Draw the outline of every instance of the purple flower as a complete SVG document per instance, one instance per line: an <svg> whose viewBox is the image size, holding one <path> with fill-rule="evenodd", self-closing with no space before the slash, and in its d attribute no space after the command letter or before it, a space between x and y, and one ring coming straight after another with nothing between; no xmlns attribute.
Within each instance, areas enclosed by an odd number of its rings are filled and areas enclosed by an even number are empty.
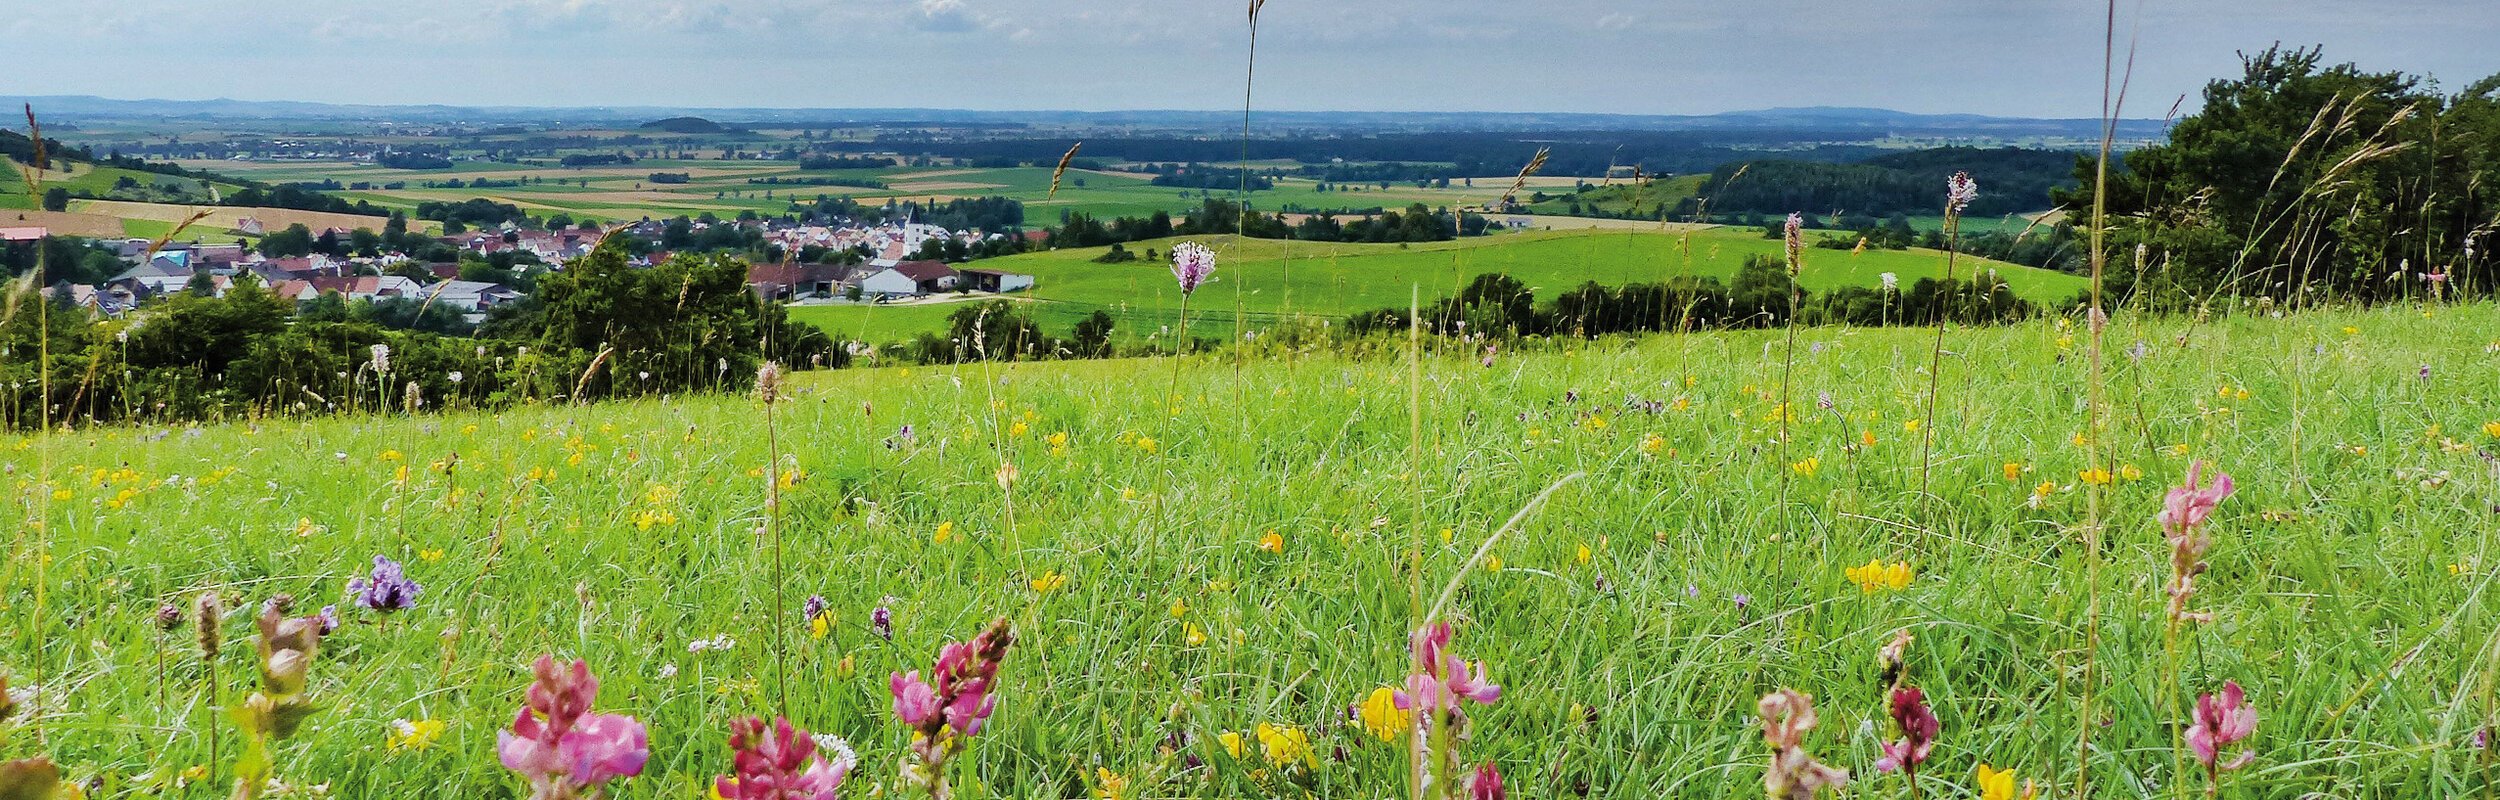
<svg viewBox="0 0 2500 800"><path fill-rule="evenodd" d="M825 614L828 609L828 601L821 595L811 595L803 602L803 621L811 621Z"/></svg>
<svg viewBox="0 0 2500 800"><path fill-rule="evenodd" d="M1748 594L1738 593L1730 596L1731 600L1741 611L1749 606L1751 598Z"/></svg>
<svg viewBox="0 0 2500 800"><path fill-rule="evenodd" d="M1192 242L1184 242L1174 247L1171 252L1173 274L1181 291L1186 295L1193 293L1200 286L1209 281L1216 264L1216 255L1205 246Z"/></svg>
<svg viewBox="0 0 2500 800"><path fill-rule="evenodd" d="M1819 391L1817 398L1817 406L1820 410L1829 411L1835 407L1833 396L1827 391Z"/></svg>
<svg viewBox="0 0 2500 800"><path fill-rule="evenodd" d="M328 635L336 631L341 625L341 620L337 612L337 605L324 605L317 616L320 621L322 635Z"/></svg>
<svg viewBox="0 0 2500 800"><path fill-rule="evenodd" d="M891 612L887 606L881 605L872 612L871 619L871 627L873 632L880 637L889 641L892 639Z"/></svg>
<svg viewBox="0 0 2500 800"><path fill-rule="evenodd" d="M373 611L388 613L412 608L423 588L406 577L401 564L384 556L376 555L370 577L351 580L348 589L355 604Z"/></svg>
<svg viewBox="0 0 2500 800"><path fill-rule="evenodd" d="M1466 781L1470 800L1506 800L1507 795L1501 777L1491 761L1486 761Z"/></svg>
<svg viewBox="0 0 2500 800"><path fill-rule="evenodd" d="M1957 172L1947 180L1948 198L1948 213L1956 215L1960 214L1978 195L1977 183L1965 172Z"/></svg>

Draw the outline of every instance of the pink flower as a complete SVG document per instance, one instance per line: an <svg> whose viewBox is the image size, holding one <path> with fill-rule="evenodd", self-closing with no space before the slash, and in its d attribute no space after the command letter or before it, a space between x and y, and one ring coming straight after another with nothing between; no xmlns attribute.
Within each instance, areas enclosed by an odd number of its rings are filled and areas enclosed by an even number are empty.
<svg viewBox="0 0 2500 800"><path fill-rule="evenodd" d="M530 781L533 798L569 798L617 778L639 775L649 757L647 734L642 724L628 716L589 713L599 685L584 662L576 660L567 668L558 667L552 656L543 656L532 666L535 678L510 729L498 733L497 753L503 765Z"/></svg>
<svg viewBox="0 0 2500 800"><path fill-rule="evenodd" d="M2164 508L2157 518L2161 525L2175 536L2202 526L2221 500L2233 493L2234 485L2230 476L2217 470L2213 482L2204 488L2198 485L2202 462L2192 462L2186 478L2186 486L2172 488L2166 496Z"/></svg>
<svg viewBox="0 0 2500 800"><path fill-rule="evenodd" d="M831 739L827 749L833 750L830 761L818 754L818 742L783 718L768 726L759 717L733 721L730 738L735 775L716 778L714 789L719 796L733 800L834 800L856 759L839 739Z"/></svg>
<svg viewBox="0 0 2500 800"><path fill-rule="evenodd" d="M1914 774L1918 766L1929 758L1941 727L1940 722L1924 701L1923 692L1914 686L1896 689L1892 696L1891 715L1903 735L1899 741L1882 745L1883 756L1875 765L1880 772L1899 768Z"/></svg>
<svg viewBox="0 0 2500 800"><path fill-rule="evenodd" d="M1454 631L1448 623L1440 622L1419 630L1410 639L1417 670L1409 676L1407 690L1394 695L1396 705L1401 709L1452 712L1459 710L1461 699L1489 705L1499 700L1501 689L1483 678L1484 668L1481 662L1471 663L1445 651Z"/></svg>
<svg viewBox="0 0 2500 800"><path fill-rule="evenodd" d="M2187 745L2198 760L2210 769L2235 770L2253 762L2254 751L2244 752L2228 763L2218 763L2221 748L2246 739L2252 735L2257 721L2256 712L2245 704L2245 694L2236 681L2227 681L2219 697L2209 693L2199 695L2193 713L2193 723L2184 735Z"/></svg>
<svg viewBox="0 0 2500 800"><path fill-rule="evenodd" d="M1491 761L1486 761L1466 780L1470 800L1505 800L1506 794L1501 777Z"/></svg>
<svg viewBox="0 0 2500 800"><path fill-rule="evenodd" d="M1193 293L1199 286L1208 281L1215 268L1216 256L1210 249L1194 242L1185 242L1173 247L1171 252L1172 270L1180 289L1185 295Z"/></svg>
<svg viewBox="0 0 2500 800"><path fill-rule="evenodd" d="M1803 256L1802 231L1802 219L1799 213L1791 213L1786 218L1783 231L1787 266L1793 276L1801 270Z"/></svg>
<svg viewBox="0 0 2500 800"><path fill-rule="evenodd" d="M890 679L890 688L894 698L894 714L906 725L918 727L935 718L940 712L935 689L922 681L918 670L909 673L895 672Z"/></svg>

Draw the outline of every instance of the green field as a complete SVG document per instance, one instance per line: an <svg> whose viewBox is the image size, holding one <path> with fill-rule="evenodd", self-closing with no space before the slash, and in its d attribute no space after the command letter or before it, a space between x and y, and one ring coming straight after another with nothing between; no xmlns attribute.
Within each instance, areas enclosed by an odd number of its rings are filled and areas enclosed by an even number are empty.
<svg viewBox="0 0 2500 800"><path fill-rule="evenodd" d="M1229 337L1238 307L1252 329L1296 315L1338 318L1359 311L1408 305L1411 286L1427 301L1453 293L1477 274L1500 271L1528 283L1544 299L1592 280L1610 286L1696 275L1732 278L1747 255L1778 255L1781 244L1743 229L1708 229L1685 236L1641 231L1530 232L1417 245L1320 243L1210 238L1221 257L1217 280L1193 298L1192 330L1200 336ZM1097 309L1112 313L1119 325L1114 340L1132 342L1178 320L1180 299L1165 262L1092 263L1107 247L1009 255L971 265L1035 274L1036 319L1054 336ZM1850 252L1811 249L1801 284L1812 290L1878 285L1880 272L1894 272L1904 284L1943 273L1944 255L1927 250ZM948 308L838 305L798 307L793 313L841 337L884 343L939 329ZM1963 278L1977 269L1996 269L2019 295L2041 305L2063 302L2084 286L2082 278L2010 264L1965 260L1957 268ZM1179 239L1127 244L1133 252L1167 252Z"/></svg>
<svg viewBox="0 0 2500 800"><path fill-rule="evenodd" d="M788 212L791 201L810 202L817 196L848 196L863 202L993 196L1011 197L1027 204L1028 226L1056 226L1064 213L1086 213L1103 219L1198 209L1210 192L1149 185L1150 176L1123 172L1071 171L1054 197L1050 191L1051 169L1046 167L972 168L940 166L872 169L804 170L789 161L654 160L627 165L572 168L463 160L447 170L403 170L341 162L183 162L193 166L271 182L336 180L343 184L370 183L376 188L340 192L345 198L403 210L425 201L455 201L478 197L516 204L543 216L559 212L608 220L630 220L710 213L726 217L750 210L771 216ZM1261 210L1403 208L1417 201L1438 208L1480 204L1498 198L1507 181L1479 180L1480 188L1431 189L1402 185L1384 189L1376 185L1319 193L1316 180L1280 179L1275 189L1252 192L1249 203ZM749 183L764 178L866 178L889 183L887 188ZM424 183L480 179L544 179L517 187L460 188L426 187ZM688 172L693 178L686 184L652 184L647 178L658 172ZM1237 193L1217 188L1213 197L1230 199ZM406 184L399 190L377 188L393 182Z"/></svg>
<svg viewBox="0 0 2500 800"><path fill-rule="evenodd" d="M2224 797L2460 797L2490 785L2472 732L2492 722L2500 563L2493 533L2497 307L2114 322L2110 346L2150 342L2141 361L2112 353L2107 428L2094 439L2083 418L2087 365L2069 327L2044 322L1950 333L1928 500L1916 435L1932 333L1920 330L1800 330L1790 408L1827 391L1831 410L1799 413L1781 444L1781 332L1745 332L1507 349L1489 369L1469 356L1122 361L898 368L808 375L769 418L751 397L711 396L402 417L242 421L199 429L111 428L3 439L17 523L0 574L0 665L24 700L3 744L11 758L45 752L111 797L221 795L240 741L213 710L252 691L251 610L281 592L317 609L386 554L425 587L414 608L387 617L352 607L312 664L309 697L321 710L275 752L279 778L341 798L515 797L522 788L493 754L540 653L586 659L603 684L594 709L648 724L651 763L613 797L695 797L728 766L729 720L783 709L805 728L847 737L862 757L845 797L896 797L905 733L891 720L888 679L1001 616L1015 625L992 721L958 760L963 799L1083 797L1109 773L1131 780L1130 797L1402 797L1406 750L1348 722L1348 707L1407 674L1406 634L1448 585L1456 653L1483 661L1500 702L1473 708L1468 760L1498 763L1517 798L1761 798L1765 757L1755 700L1778 686L1812 692L1823 717L1811 748L1858 778L1849 797L1905 796L1902 777L1871 768L1886 723L1875 652L1900 629L1915 633L1904 679L1928 692L1943 733L1919 780L1926 797L1969 797L1981 762L2071 788L2085 734L2095 798L2202 793L2202 774L2182 775L2176 726L2190 695L2237 681L2260 718ZM2173 659L2164 655L2168 551L2152 518L2194 460L2238 479L2207 528L2216 541ZM224 654L204 669L186 620L164 633L152 618L208 590L222 595ZM1313 757L1218 742L1262 725L1300 731ZM2081 441L2104 449L2114 470L2095 537ZM1906 587L1861 588L1844 571L1874 559L1909 564ZM768 441L795 477L766 536ZM444 724L422 747L393 745L394 720ZM798 611L808 595L827 598L826 636L812 636ZM1655 415L1625 410L1623 395L1684 400ZM869 629L877 607L891 609L891 641Z"/></svg>

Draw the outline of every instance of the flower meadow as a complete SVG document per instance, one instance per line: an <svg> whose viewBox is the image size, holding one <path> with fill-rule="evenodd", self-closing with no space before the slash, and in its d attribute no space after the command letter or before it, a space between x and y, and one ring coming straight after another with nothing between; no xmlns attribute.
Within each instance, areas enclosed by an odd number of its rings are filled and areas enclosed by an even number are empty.
<svg viewBox="0 0 2500 800"><path fill-rule="evenodd" d="M2499 673L2500 309L2489 304L2110 320L2103 424L2087 427L2082 319L1945 331L1812 328L1569 342L1383 342L1338 354L889 368L768 377L762 396L700 396L464 413L241 421L201 428L103 427L0 439L14 524L0 575L0 668L9 697L0 739L0 767L0 797L1021 798L1274 797L2488 797Z"/></svg>

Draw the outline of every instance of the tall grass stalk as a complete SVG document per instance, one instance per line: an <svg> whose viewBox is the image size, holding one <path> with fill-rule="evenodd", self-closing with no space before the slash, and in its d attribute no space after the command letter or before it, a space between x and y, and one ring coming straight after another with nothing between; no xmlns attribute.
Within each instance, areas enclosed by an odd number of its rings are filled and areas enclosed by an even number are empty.
<svg viewBox="0 0 2500 800"><path fill-rule="evenodd" d="M2116 76L2115 32L2117 0L2106 0L2105 7L2104 67L2101 113L2103 127L2095 173L2090 240L2090 299L2086 317L2088 374L2085 419L2087 470L2096 475L2109 476L2103 432L2104 376L2104 333L2107 327L2103 295L2106 260L2108 163L2112 153L2118 115L2123 105L2125 80L2131 80L2134 44L2131 39L2126 78ZM2107 481L2086 481L2086 600L2080 711L2078 716L2076 797L2088 797L2099 630L2100 577L2104 559L2103 505ZM2177 671L2174 662L2169 672L2175 678Z"/></svg>

